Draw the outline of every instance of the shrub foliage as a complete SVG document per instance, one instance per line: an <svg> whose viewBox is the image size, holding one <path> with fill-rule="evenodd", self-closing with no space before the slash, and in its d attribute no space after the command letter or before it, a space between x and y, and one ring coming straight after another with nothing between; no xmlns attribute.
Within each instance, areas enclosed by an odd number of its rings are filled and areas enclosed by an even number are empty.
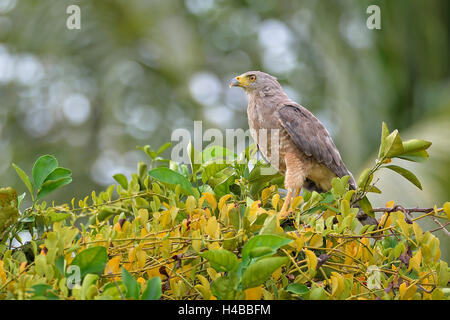
<svg viewBox="0 0 450 320"><path fill-rule="evenodd" d="M450 215L450 202L441 207L408 209L389 201L384 208L373 208L365 195L370 192L381 193L373 181L378 170L387 169L397 172L421 189L421 184L413 173L390 161L395 158L411 161L422 161L428 157L427 148L432 144L423 140L402 141L396 130L391 133L383 123L380 151L374 167L364 170L358 180L358 190L349 190L348 177L334 178L331 191L323 194L304 192L293 200L288 220L280 221L278 215L283 203L280 193L283 183L282 175L261 175L261 169L268 165L254 159L255 148L248 148L241 156L221 147L211 147L201 152L189 147L191 159L202 159L200 164L181 165L160 157L169 144L156 151L149 146L138 147L149 156L150 164L139 163L137 172L129 179L121 174L113 176L118 183L97 194L93 192L82 200L60 205L46 203L41 199L71 181L71 171L60 167L54 157L46 155L38 159L33 167L31 179L20 167L12 165L29 191L33 205L22 212L20 206L25 194L19 196L12 187L0 189L0 299L448 299L449 272L447 263L441 260L439 241L433 232L444 228ZM368 215L374 217L374 212L382 212L378 224L361 225L357 219L361 213L359 207ZM423 231L417 221L432 218L438 226L435 230ZM32 235L32 240L22 244L21 235L27 232Z"/></svg>

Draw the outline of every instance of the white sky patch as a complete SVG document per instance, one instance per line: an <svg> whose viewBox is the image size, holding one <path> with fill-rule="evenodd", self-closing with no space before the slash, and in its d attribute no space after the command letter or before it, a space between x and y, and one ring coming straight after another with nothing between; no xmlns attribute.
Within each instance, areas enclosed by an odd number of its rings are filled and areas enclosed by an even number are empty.
<svg viewBox="0 0 450 320"><path fill-rule="evenodd" d="M203 14L209 11L214 8L216 0L185 0L185 4L188 10L189 11L194 14L198 15Z"/></svg>
<svg viewBox="0 0 450 320"><path fill-rule="evenodd" d="M190 92L193 98L199 103L203 105L212 106L218 103L220 99L223 90L222 83L216 75L212 73L208 72L199 72L192 76L189 82L189 86Z"/></svg>
<svg viewBox="0 0 450 320"><path fill-rule="evenodd" d="M219 106L217 107L204 107L204 113L207 120L212 122L223 127L227 127L227 125L231 123L234 118L234 111L229 108L225 106Z"/></svg>
<svg viewBox="0 0 450 320"><path fill-rule="evenodd" d="M18 0L0 0L0 14L5 14L11 11L16 7Z"/></svg>
<svg viewBox="0 0 450 320"><path fill-rule="evenodd" d="M357 49L361 49L371 47L372 43L372 32L367 28L365 24L365 20L358 18L354 18L342 17L340 24L340 29L341 33L347 41L351 46Z"/></svg>
<svg viewBox="0 0 450 320"><path fill-rule="evenodd" d="M91 112L91 106L89 101L84 95L80 94L70 94L65 100L63 104L63 112L66 119L73 125L80 125L87 121L90 116Z"/></svg>
<svg viewBox="0 0 450 320"><path fill-rule="evenodd" d="M290 50L294 41L294 37L293 33L285 24L280 21L271 19L272 20L267 20L261 23L258 36L258 40L264 49L263 60L264 67L270 72L277 73L286 73L294 69L297 64L297 58L294 50Z"/></svg>
<svg viewBox="0 0 450 320"><path fill-rule="evenodd" d="M44 76L44 69L40 61L35 57L31 55L28 54L20 56L16 59L15 66L16 76L18 81L23 84L30 86L36 83L41 80Z"/></svg>
<svg viewBox="0 0 450 320"><path fill-rule="evenodd" d="M42 137L46 135L52 128L55 122L53 110L47 108L37 107L33 107L26 111L25 118L23 124L24 129L31 135L35 137Z"/></svg>
<svg viewBox="0 0 450 320"><path fill-rule="evenodd" d="M9 82L13 79L14 75L14 58L9 54L4 46L0 45L0 83L5 83Z"/></svg>
<svg viewBox="0 0 450 320"><path fill-rule="evenodd" d="M132 173L136 171L136 163L142 160L142 156L140 151L129 151L123 154L119 154L116 150L104 150L95 161L90 170L91 178L97 183L101 185L109 185L117 183L112 176L118 173L121 173L130 178Z"/></svg>

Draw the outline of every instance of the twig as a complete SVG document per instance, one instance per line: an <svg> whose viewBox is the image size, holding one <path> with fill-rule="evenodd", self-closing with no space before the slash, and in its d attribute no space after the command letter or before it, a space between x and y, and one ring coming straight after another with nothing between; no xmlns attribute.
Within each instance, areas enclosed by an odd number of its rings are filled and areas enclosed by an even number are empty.
<svg viewBox="0 0 450 320"><path fill-rule="evenodd" d="M440 230L441 230L448 236L450 236L450 232L446 229L446 226L450 224L450 222L448 222L444 225L441 224L435 217L431 216L430 217L436 224L440 226L440 227L429 232L434 232Z"/></svg>
<svg viewBox="0 0 450 320"><path fill-rule="evenodd" d="M391 208L383 207L377 208L373 208L373 211L376 212L388 212L388 213L392 212L401 211L409 214L413 212L417 212L428 213L434 211L434 209L432 208L404 208L403 206L399 205L395 205L395 206Z"/></svg>

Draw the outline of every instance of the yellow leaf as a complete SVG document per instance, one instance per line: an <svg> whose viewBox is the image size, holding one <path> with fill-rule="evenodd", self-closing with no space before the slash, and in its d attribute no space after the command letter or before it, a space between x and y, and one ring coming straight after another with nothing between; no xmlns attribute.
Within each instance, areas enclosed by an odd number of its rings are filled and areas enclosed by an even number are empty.
<svg viewBox="0 0 450 320"><path fill-rule="evenodd" d="M220 277L220 274L213 269L214 268L208 267L207 270L207 272L210 277L213 281Z"/></svg>
<svg viewBox="0 0 450 320"><path fill-rule="evenodd" d="M402 212L398 211L397 213L396 211L397 216L396 223L400 228L403 234L407 236L409 236L410 232L410 229L409 224L406 223L404 215Z"/></svg>
<svg viewBox="0 0 450 320"><path fill-rule="evenodd" d="M161 244L161 254L164 258L168 258L170 257L171 247L171 243L170 239L164 239Z"/></svg>
<svg viewBox="0 0 450 320"><path fill-rule="evenodd" d="M22 273L25 269L26 265L27 267L27 262L25 261L20 264L19 272Z"/></svg>
<svg viewBox="0 0 450 320"><path fill-rule="evenodd" d="M281 273L282 269L281 267L279 268L272 273L272 276L275 281L276 281L281 277Z"/></svg>
<svg viewBox="0 0 450 320"><path fill-rule="evenodd" d="M305 241L303 236L300 237L295 239L294 244L296 248L296 249L298 252L302 250L304 245L304 241Z"/></svg>
<svg viewBox="0 0 450 320"><path fill-rule="evenodd" d="M4 269L4 263L1 259L0 261L0 281L3 285L6 281L6 277L7 279L6 273Z"/></svg>
<svg viewBox="0 0 450 320"><path fill-rule="evenodd" d="M119 223L116 223L114 226L114 230L120 233L121 231L122 233L122 229Z"/></svg>
<svg viewBox="0 0 450 320"><path fill-rule="evenodd" d="M295 210L300 204L303 200L303 197L301 196L297 196L297 198L296 196L292 202L291 207L292 210Z"/></svg>
<svg viewBox="0 0 450 320"><path fill-rule="evenodd" d="M135 257L135 249L134 247L132 248L128 251L128 257L129 263L133 263L134 262L136 258Z"/></svg>
<svg viewBox="0 0 450 320"><path fill-rule="evenodd" d="M227 194L227 195L222 196L220 200L219 201L218 207L221 211L224 206L227 200L233 196L231 194Z"/></svg>
<svg viewBox="0 0 450 320"><path fill-rule="evenodd" d="M118 273L120 268L121 255L117 256L115 256L108 261L105 268L105 274L111 274Z"/></svg>
<svg viewBox="0 0 450 320"><path fill-rule="evenodd" d="M148 221L149 214L147 209L139 209L138 212L138 216L141 223L144 227L145 229Z"/></svg>
<svg viewBox="0 0 450 320"><path fill-rule="evenodd" d="M311 247L318 248L322 246L323 244L323 239L322 235L318 234L314 234L309 243L310 248Z"/></svg>
<svg viewBox="0 0 450 320"><path fill-rule="evenodd" d="M193 286L201 293L203 299L206 300L210 300L211 298L211 293L209 289L208 287L208 289L203 286L198 284L198 285Z"/></svg>
<svg viewBox="0 0 450 320"><path fill-rule="evenodd" d="M136 252L136 256L139 268L143 268L145 266L146 262L147 254L141 249Z"/></svg>
<svg viewBox="0 0 450 320"><path fill-rule="evenodd" d="M411 270L411 268L418 272L420 272L420 266L422 259L422 252L420 248L413 256L410 260L409 262L409 266L407 270L407 271Z"/></svg>
<svg viewBox="0 0 450 320"><path fill-rule="evenodd" d="M389 227L391 223L391 219L389 214L386 211L381 218L379 224L377 225L381 228L385 227Z"/></svg>
<svg viewBox="0 0 450 320"><path fill-rule="evenodd" d="M195 277L197 277L203 287L209 291L210 289L210 285L208 280L202 275L199 274Z"/></svg>
<svg viewBox="0 0 450 320"><path fill-rule="evenodd" d="M261 198L263 205L265 205L270 196L275 190L275 186L270 186L272 187L266 188L261 192Z"/></svg>
<svg viewBox="0 0 450 320"><path fill-rule="evenodd" d="M317 264L317 258L314 252L305 248L306 249L304 249L307 261L308 268L310 272L310 274L313 274L315 272Z"/></svg>
<svg viewBox="0 0 450 320"><path fill-rule="evenodd" d="M220 244L217 242L210 242L207 244L208 250L216 250L221 248Z"/></svg>
<svg viewBox="0 0 450 320"><path fill-rule="evenodd" d="M196 201L195 197L189 195L186 201L186 210L189 215L191 215L193 211L196 207Z"/></svg>
<svg viewBox="0 0 450 320"><path fill-rule="evenodd" d="M219 232L220 232L219 228L219 224L216 219L216 217L213 217L208 220L205 230L206 234L210 236L211 238L215 239L219 238Z"/></svg>
<svg viewBox="0 0 450 320"><path fill-rule="evenodd" d="M443 209L446 215L447 215L447 219L450 219L450 202L445 202L443 206Z"/></svg>
<svg viewBox="0 0 450 320"><path fill-rule="evenodd" d="M205 192L203 195L204 196L214 212L217 207L217 202L214 195L210 193Z"/></svg>
<svg viewBox="0 0 450 320"><path fill-rule="evenodd" d="M277 210L277 206L280 199L280 195L279 194L275 194L272 199L272 207Z"/></svg>
<svg viewBox="0 0 450 320"><path fill-rule="evenodd" d="M260 285L260 286L252 288L247 289L243 292L245 292L245 299L248 300L261 300L262 294L262 285Z"/></svg>
<svg viewBox="0 0 450 320"><path fill-rule="evenodd" d="M407 300L413 297L417 290L417 286L415 285L411 285L407 287L406 282L404 282L400 285L399 289L400 297L401 300Z"/></svg>
<svg viewBox="0 0 450 320"><path fill-rule="evenodd" d="M150 279L157 276L161 278L166 277L162 275L161 275L159 271L159 267L157 267L147 270L147 274L149 278Z"/></svg>
<svg viewBox="0 0 450 320"><path fill-rule="evenodd" d="M340 294L345 289L344 278L339 273L333 272L332 273L331 279L332 295L334 297Z"/></svg>
<svg viewBox="0 0 450 320"><path fill-rule="evenodd" d="M395 204L395 202L391 200L392 201L387 202L386 205L387 208L393 208Z"/></svg>
<svg viewBox="0 0 450 320"><path fill-rule="evenodd" d="M201 248L201 240L199 240L200 236L200 230L195 230L194 232L193 230L191 237L193 238L192 243L192 247L196 252L200 252Z"/></svg>
<svg viewBox="0 0 450 320"><path fill-rule="evenodd" d="M179 210L179 208L174 206L170 208L170 214L172 223L174 223Z"/></svg>
<svg viewBox="0 0 450 320"><path fill-rule="evenodd" d="M415 236L416 241L419 243L421 242L423 233L422 230L418 224L419 223L413 222L413 229Z"/></svg>
<svg viewBox="0 0 450 320"><path fill-rule="evenodd" d="M137 280L137 282L141 284L142 285L147 281L143 278L141 277L140 276Z"/></svg>

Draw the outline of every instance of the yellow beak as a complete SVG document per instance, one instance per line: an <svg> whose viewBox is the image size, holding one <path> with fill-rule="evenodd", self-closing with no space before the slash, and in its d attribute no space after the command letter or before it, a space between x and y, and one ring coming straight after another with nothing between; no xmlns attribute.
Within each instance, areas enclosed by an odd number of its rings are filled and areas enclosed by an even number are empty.
<svg viewBox="0 0 450 320"><path fill-rule="evenodd" d="M232 87L237 87L245 85L243 82L243 78L240 76L238 76L231 80L231 81L229 85L230 89Z"/></svg>

